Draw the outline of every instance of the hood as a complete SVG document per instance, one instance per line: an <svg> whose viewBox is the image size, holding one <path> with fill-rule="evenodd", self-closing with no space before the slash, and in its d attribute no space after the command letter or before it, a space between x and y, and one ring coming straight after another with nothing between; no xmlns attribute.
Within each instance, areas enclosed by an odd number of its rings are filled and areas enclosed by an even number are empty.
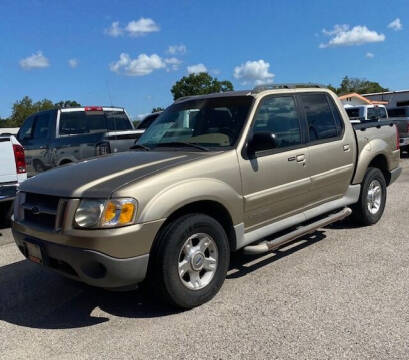
<svg viewBox="0 0 409 360"><path fill-rule="evenodd" d="M20 189L21 191L72 198L80 197L103 198L109 197L116 189L122 186L158 171L184 163L203 156L198 153L172 152L136 152L125 152L87 160L76 164L70 164L47 171L31 178L21 184Z"/></svg>

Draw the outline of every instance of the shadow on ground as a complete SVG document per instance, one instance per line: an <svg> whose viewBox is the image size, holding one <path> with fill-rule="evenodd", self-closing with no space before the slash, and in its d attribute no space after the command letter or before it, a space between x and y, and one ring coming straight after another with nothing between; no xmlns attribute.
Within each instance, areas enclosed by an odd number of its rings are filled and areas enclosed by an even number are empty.
<svg viewBox="0 0 409 360"><path fill-rule="evenodd" d="M104 290L90 287L80 283L62 278L61 276L28 261L24 260L0 268L0 319L9 323L32 328L55 329L77 328L91 326L110 320L106 317L93 316L94 311L97 307L109 314L120 317L135 318L148 318L165 316L176 314L177 310L166 306L157 301L147 291L117 292L111 292ZM294 242L274 252L257 256L245 256L240 252L233 254L230 268L227 279L236 279L292 254L325 238L325 233L321 230Z"/></svg>

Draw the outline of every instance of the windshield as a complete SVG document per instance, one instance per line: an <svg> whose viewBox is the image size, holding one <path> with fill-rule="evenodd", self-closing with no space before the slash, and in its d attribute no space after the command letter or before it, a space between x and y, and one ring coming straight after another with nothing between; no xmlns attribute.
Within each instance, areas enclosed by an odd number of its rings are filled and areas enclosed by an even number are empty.
<svg viewBox="0 0 409 360"><path fill-rule="evenodd" d="M173 147L176 145L181 147L193 144L208 148L220 148L234 146L238 139L250 109L253 98L246 96L236 96L234 97L226 97L198 100L187 101L179 104L174 104L158 117L139 139L138 144L146 146L150 148L169 145Z"/></svg>

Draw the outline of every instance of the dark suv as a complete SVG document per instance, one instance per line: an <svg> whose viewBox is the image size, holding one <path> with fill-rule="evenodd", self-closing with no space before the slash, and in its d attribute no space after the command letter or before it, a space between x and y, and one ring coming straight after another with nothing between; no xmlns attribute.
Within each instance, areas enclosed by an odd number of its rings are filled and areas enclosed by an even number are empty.
<svg viewBox="0 0 409 360"><path fill-rule="evenodd" d="M134 143L136 138L140 136L139 131L135 130L127 114L123 108L111 107L90 106L84 107L57 109L39 112L28 117L20 129L17 137L25 150L28 175L32 176L43 171L57 166L82 160L91 157L128 150Z"/></svg>

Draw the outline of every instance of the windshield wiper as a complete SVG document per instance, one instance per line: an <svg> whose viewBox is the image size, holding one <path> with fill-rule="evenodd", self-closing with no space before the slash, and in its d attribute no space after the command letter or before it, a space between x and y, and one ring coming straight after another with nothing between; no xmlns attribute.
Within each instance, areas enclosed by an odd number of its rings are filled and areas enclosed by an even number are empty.
<svg viewBox="0 0 409 360"><path fill-rule="evenodd" d="M149 151L152 150L148 147L144 145L140 144L135 144L129 148L132 150L141 149L145 151Z"/></svg>
<svg viewBox="0 0 409 360"><path fill-rule="evenodd" d="M155 144L155 147L193 147L202 151L209 151L209 149L207 147L200 145L196 143L185 142L177 141L174 142L169 142L159 143Z"/></svg>

